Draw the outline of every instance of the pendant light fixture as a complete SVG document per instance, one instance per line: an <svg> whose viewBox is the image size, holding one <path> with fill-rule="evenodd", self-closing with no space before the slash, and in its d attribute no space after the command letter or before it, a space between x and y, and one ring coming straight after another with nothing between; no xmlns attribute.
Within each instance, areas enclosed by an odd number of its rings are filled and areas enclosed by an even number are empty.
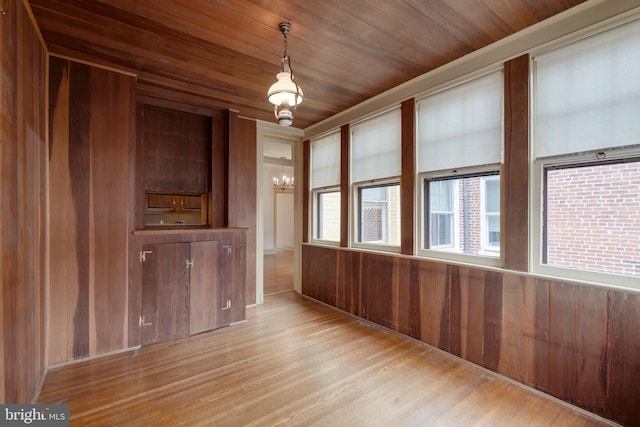
<svg viewBox="0 0 640 427"><path fill-rule="evenodd" d="M284 37L284 52L281 61L281 70L276 76L277 82L271 85L268 91L268 99L274 106L274 113L280 125L285 126L289 126L293 123L295 109L303 100L303 93L301 88L294 80L294 75L291 66L291 62L287 52L287 37L292 25L287 22L279 23L279 28Z"/></svg>

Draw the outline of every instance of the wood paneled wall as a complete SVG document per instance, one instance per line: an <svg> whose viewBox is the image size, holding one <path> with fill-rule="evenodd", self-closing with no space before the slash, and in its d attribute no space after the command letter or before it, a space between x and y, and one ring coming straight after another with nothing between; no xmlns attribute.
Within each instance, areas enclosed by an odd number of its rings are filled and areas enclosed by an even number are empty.
<svg viewBox="0 0 640 427"><path fill-rule="evenodd" d="M50 61L50 88L49 92L50 142L49 171L51 192L50 207L50 252L51 272L50 276L49 365L121 349L127 347L127 319L128 253L133 225L133 152L134 77L53 57Z"/></svg>
<svg viewBox="0 0 640 427"><path fill-rule="evenodd" d="M45 319L46 253L46 198L47 178L46 171L47 153L45 121L46 52L23 1L5 1L0 19L0 73L2 80L0 95L1 108L0 131L0 193L2 197L0 208L0 242L2 247L0 265L0 403L29 403L34 397L43 376L45 364Z"/></svg>
<svg viewBox="0 0 640 427"><path fill-rule="evenodd" d="M395 256L308 245L303 245L302 285L303 294L424 342L580 407L628 426L640 426L640 334L640 295L543 279L522 275Z"/></svg>
<svg viewBox="0 0 640 427"><path fill-rule="evenodd" d="M257 131L256 121L238 117L237 112L229 111L227 122L228 154L229 158L228 169L228 226L233 227L247 228L246 252L247 256L246 285L246 305L256 304L256 266L257 206Z"/></svg>

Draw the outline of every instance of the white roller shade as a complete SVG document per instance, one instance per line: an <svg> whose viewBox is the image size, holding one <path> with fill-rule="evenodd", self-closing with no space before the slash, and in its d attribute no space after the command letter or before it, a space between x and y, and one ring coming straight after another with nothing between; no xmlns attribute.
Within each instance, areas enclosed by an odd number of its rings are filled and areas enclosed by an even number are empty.
<svg viewBox="0 0 640 427"><path fill-rule="evenodd" d="M351 156L352 182L358 182L369 180L399 176L401 172L401 112L398 108L352 126Z"/></svg>
<svg viewBox="0 0 640 427"><path fill-rule="evenodd" d="M340 185L341 141L340 132L336 132L318 139L311 141L311 186L313 189Z"/></svg>
<svg viewBox="0 0 640 427"><path fill-rule="evenodd" d="M473 80L424 98L417 102L418 114L417 134L418 142L418 172L424 172L501 163L503 132L503 72L499 71Z"/></svg>
<svg viewBox="0 0 640 427"><path fill-rule="evenodd" d="M640 21L635 21L562 47L536 57L535 63L535 157L544 157L640 144Z"/></svg>

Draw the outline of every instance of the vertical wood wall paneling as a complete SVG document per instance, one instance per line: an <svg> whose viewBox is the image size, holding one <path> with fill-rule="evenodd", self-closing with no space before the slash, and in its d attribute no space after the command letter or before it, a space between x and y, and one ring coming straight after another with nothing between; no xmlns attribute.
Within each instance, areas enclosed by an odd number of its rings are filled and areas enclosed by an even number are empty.
<svg viewBox="0 0 640 427"><path fill-rule="evenodd" d="M601 379L605 368L607 337L607 302L608 292L602 289L572 285L566 283L550 282L550 390L552 394L564 400L596 413L602 414L606 397L606 385Z"/></svg>
<svg viewBox="0 0 640 427"><path fill-rule="evenodd" d="M133 152L131 123L132 115L133 77L57 58L50 58L50 130L51 134L50 179L52 191L51 200L51 266L50 337L49 364L56 364L79 358L125 348L128 344L127 323L129 259L129 242L131 230L130 204L133 185L130 168L123 169L123 165L130 165Z"/></svg>
<svg viewBox="0 0 640 427"><path fill-rule="evenodd" d="M256 304L256 243L257 223L256 210L257 152L256 144L257 134L255 121L239 118L237 112L229 110L227 118L227 133L229 152L228 168L229 172L229 204L228 209L229 225L233 227L243 227L247 229L246 253L247 257L246 288L246 304Z"/></svg>
<svg viewBox="0 0 640 427"><path fill-rule="evenodd" d="M310 180L311 158L310 154L311 150L310 144L310 140L304 140L302 145L303 149L302 182L302 242L307 243L313 235L313 231L311 229L312 224L309 220L310 210Z"/></svg>
<svg viewBox="0 0 640 427"><path fill-rule="evenodd" d="M502 319L500 335L500 356L498 372L519 382L524 382L524 376L531 354L525 351L529 349L525 345L525 333L524 329L528 321L526 312L528 307L535 307L535 304L527 304L526 297L525 278L514 274L504 274L502 281L503 285L502 302Z"/></svg>
<svg viewBox="0 0 640 427"><path fill-rule="evenodd" d="M360 252L346 251L338 251L337 254L338 259L337 264L336 303L336 307L355 315L361 316L361 264L362 256Z"/></svg>
<svg viewBox="0 0 640 427"><path fill-rule="evenodd" d="M425 342L435 347L448 351L449 347L449 284L447 278L447 264L424 261L420 261L419 266L418 280L420 291L419 290L420 312L420 339Z"/></svg>
<svg viewBox="0 0 640 427"><path fill-rule="evenodd" d="M460 334L460 356L467 360L482 366L484 350L484 293L485 271L475 268L460 268L460 293L461 297Z"/></svg>
<svg viewBox="0 0 640 427"><path fill-rule="evenodd" d="M333 306L336 306L337 257L337 252L329 248L320 248L303 245L303 256L311 254L313 261L305 263L302 267L303 288L302 289L303 294Z"/></svg>
<svg viewBox="0 0 640 427"><path fill-rule="evenodd" d="M5 375L9 359L5 360L5 350L10 345L5 343L5 336L8 336L5 326L10 324L4 322L9 312L5 307L5 295L12 291L9 284L15 282L13 273L9 266L17 264L15 255L9 253L8 249L13 247L10 230L6 225L11 216L8 208L15 197L9 198L9 194L17 194L16 188L17 180L10 180L10 174L4 175L10 166L6 164L11 155L11 151L15 149L15 145L0 144L0 191L4 196L5 201L0 208L0 243L4 249L0 255L0 308L2 312L0 319L0 402L5 403L5 389L8 385L8 381ZM3 88L0 92L0 105L2 106L0 124L0 140L16 141L12 136L16 131L14 123L15 111L11 108L15 103L17 87L17 73L15 69L17 50L10 48L15 45L16 31L14 2L6 8L2 27L0 27L0 73L3 77Z"/></svg>
<svg viewBox="0 0 640 427"><path fill-rule="evenodd" d="M351 187L350 178L351 151L349 148L351 145L351 126L348 124L340 126L340 247L345 248L349 246L349 224L351 216L349 216L349 201L351 192L349 191Z"/></svg>
<svg viewBox="0 0 640 427"><path fill-rule="evenodd" d="M89 168L84 168L91 174L89 182L93 194L104 194L109 195L110 189L112 146L113 141L109 140L108 130L112 125L109 112L110 106L109 99L110 86L109 75L97 72L90 72L92 93L86 90L85 94L91 94L90 108L86 109L92 113L105 118L107 120L88 120L90 144ZM90 278L87 282L89 289L88 293L94 296L86 306L89 313L88 325L90 338L90 348L87 354L96 354L109 352L109 317L110 265L99 262L92 262ZM91 257L97 260L109 258L111 234L109 228L112 207L116 210L117 206L112 204L111 197L90 197L90 224L86 234L89 238ZM127 201L122 193L123 198L122 202Z"/></svg>
<svg viewBox="0 0 640 427"><path fill-rule="evenodd" d="M3 203L0 209L0 240L3 249L0 258L0 399L0 403L29 403L33 398L42 377L45 364L44 356L45 328L44 314L46 275L46 195L47 181L46 170L47 154L45 120L46 53L26 5L20 1L3 2L2 24L0 28L0 73L3 79L0 101L2 105L0 125L0 191Z"/></svg>
<svg viewBox="0 0 640 427"><path fill-rule="evenodd" d="M71 201L71 187L68 162L69 128L69 62L50 56L49 111L50 119L49 123L50 129L49 179L51 188L55 188L55 193L50 196L50 240L50 257L49 338L48 361L49 365L63 362L69 360L67 348L68 337L67 314L69 277L75 270L75 264L65 258L71 251L67 228L60 224L75 223Z"/></svg>
<svg viewBox="0 0 640 427"><path fill-rule="evenodd" d="M525 356L533 359L533 370L530 370L531 366L524 374L524 383L537 389L545 392L549 392L549 375L550 377L549 362L550 324L549 309L549 281L545 280L532 278L526 278L527 317L525 321L528 322L524 325L525 337L525 350L529 353ZM530 306L534 303L534 307Z"/></svg>
<svg viewBox="0 0 640 427"><path fill-rule="evenodd" d="M341 141L340 166L340 191L341 195L340 216L340 247L348 247L349 243L349 223L350 179L350 124L344 124L340 130Z"/></svg>
<svg viewBox="0 0 640 427"><path fill-rule="evenodd" d="M487 271L485 276L484 293L484 343L483 366L496 372L499 372L500 360L503 306L503 289L502 274L497 272Z"/></svg>
<svg viewBox="0 0 640 427"><path fill-rule="evenodd" d="M69 74L69 96L71 101L69 105L69 143L68 156L71 191L71 202L73 207L75 222L72 226L74 245L75 250L67 255L75 258L76 275L68 284L72 296L68 303L68 330L72 331L71 350L73 359L89 356L89 299L90 261L95 255L89 253L90 245L89 239L94 236L90 229L90 198L91 194L90 163L91 154L90 111L91 94L90 89L90 68L86 64L70 63Z"/></svg>
<svg viewBox="0 0 640 427"><path fill-rule="evenodd" d="M462 324L463 320L462 299L461 277L460 266L454 265L447 265L447 275L449 287L449 347L449 352L457 356L461 356L462 346Z"/></svg>
<svg viewBox="0 0 640 427"><path fill-rule="evenodd" d="M640 426L640 406L639 402L640 390L640 340L638 336L640 329L640 295L620 292L610 291L608 297L608 342L606 376L602 375L601 380L606 382L607 399L606 404L606 417L619 421L622 425Z"/></svg>
<svg viewBox="0 0 640 427"><path fill-rule="evenodd" d="M502 249L504 264L506 269L527 272L529 263L528 225L529 213L529 102L529 55L524 55L504 63L504 164L501 177L502 195L501 209L504 214L501 221Z"/></svg>
<svg viewBox="0 0 640 427"><path fill-rule="evenodd" d="M397 325L394 324L392 312L394 303L393 290L395 284L394 277L395 265L394 257L379 254L365 253L362 260L362 279L363 287L362 291L363 303L363 317L374 322L392 329L397 330Z"/></svg>
<svg viewBox="0 0 640 427"><path fill-rule="evenodd" d="M419 339L419 312L419 288L417 278L417 261L404 258L394 258L395 262L394 266L397 271L394 274L394 278L397 282L394 287L396 295L395 306L393 315L394 321L397 325L397 330L406 335Z"/></svg>
<svg viewBox="0 0 640 427"><path fill-rule="evenodd" d="M402 173L400 181L401 220L401 254L414 255L414 240L415 232L414 227L415 161L415 99L412 98L401 103L402 131Z"/></svg>
<svg viewBox="0 0 640 427"><path fill-rule="evenodd" d="M228 165L226 159L228 159L228 142L225 136L225 115L215 111L212 116L212 156L211 163L212 167L211 186L211 197L209 201L209 222L213 228L228 226L228 212L226 207L228 206Z"/></svg>

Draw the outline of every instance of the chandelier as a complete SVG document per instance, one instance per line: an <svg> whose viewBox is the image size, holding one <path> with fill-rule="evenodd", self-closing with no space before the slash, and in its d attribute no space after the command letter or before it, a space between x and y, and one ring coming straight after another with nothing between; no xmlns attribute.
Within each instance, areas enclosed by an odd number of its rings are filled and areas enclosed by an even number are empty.
<svg viewBox="0 0 640 427"><path fill-rule="evenodd" d="M294 80L294 75L291 66L291 62L287 52L287 37L292 25L287 22L279 23L279 28L284 37L284 52L281 61L281 71L276 75L277 81L268 88L268 99L274 106L274 113L279 125L288 126L292 124L294 116L293 114L297 106L303 102L303 93L301 88Z"/></svg>
<svg viewBox="0 0 640 427"><path fill-rule="evenodd" d="M284 165L282 168L282 179L281 179L277 177L273 177L273 188L277 190L293 190L294 188L294 178L292 177L287 177L284 172Z"/></svg>

